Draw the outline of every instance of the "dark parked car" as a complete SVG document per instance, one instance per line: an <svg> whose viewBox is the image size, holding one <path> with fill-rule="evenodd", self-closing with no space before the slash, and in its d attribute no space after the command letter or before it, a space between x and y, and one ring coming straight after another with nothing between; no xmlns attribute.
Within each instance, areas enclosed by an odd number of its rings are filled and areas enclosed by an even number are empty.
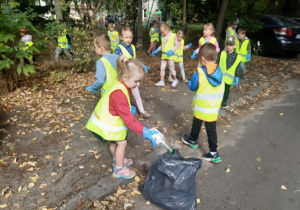
<svg viewBox="0 0 300 210"><path fill-rule="evenodd" d="M254 52L262 54L266 54L270 52L275 53L285 53L291 55L297 55L300 51L300 24L293 19L281 16L267 15L262 17L260 21L262 26L261 30L256 34L254 38L256 42L253 47Z"/></svg>

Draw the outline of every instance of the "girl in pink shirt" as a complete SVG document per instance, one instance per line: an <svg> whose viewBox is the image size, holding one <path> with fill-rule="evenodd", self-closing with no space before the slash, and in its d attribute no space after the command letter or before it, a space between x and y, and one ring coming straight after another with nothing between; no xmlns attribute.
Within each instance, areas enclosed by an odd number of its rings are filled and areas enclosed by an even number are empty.
<svg viewBox="0 0 300 210"><path fill-rule="evenodd" d="M204 25L203 35L204 36L199 39L199 46L193 53L191 57L192 59L196 58L196 56L198 53L202 45L204 45L206 43L211 43L215 45L216 47L216 51L219 52L220 52L219 44L218 44L217 40L214 36L215 31L214 26L212 23L208 23Z"/></svg>

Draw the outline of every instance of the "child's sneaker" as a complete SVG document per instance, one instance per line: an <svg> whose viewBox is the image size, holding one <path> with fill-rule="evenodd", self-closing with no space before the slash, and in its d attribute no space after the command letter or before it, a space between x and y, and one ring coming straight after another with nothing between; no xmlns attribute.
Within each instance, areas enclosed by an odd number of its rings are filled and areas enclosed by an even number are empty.
<svg viewBox="0 0 300 210"><path fill-rule="evenodd" d="M222 102L221 107L222 108L226 109L227 108L228 108L227 102Z"/></svg>
<svg viewBox="0 0 300 210"><path fill-rule="evenodd" d="M171 77L169 77L168 80L169 82L173 82L173 78Z"/></svg>
<svg viewBox="0 0 300 210"><path fill-rule="evenodd" d="M160 87L165 86L165 82L162 80L159 81L159 82L154 85Z"/></svg>
<svg viewBox="0 0 300 210"><path fill-rule="evenodd" d="M182 139L183 143L184 143L188 145L193 149L199 148L198 147L197 141L195 141L191 140L189 136L185 134L182 136Z"/></svg>
<svg viewBox="0 0 300 210"><path fill-rule="evenodd" d="M245 79L246 77L246 73L244 72L241 76L242 79Z"/></svg>
<svg viewBox="0 0 300 210"><path fill-rule="evenodd" d="M123 165L125 166L129 166L133 164L133 160L131 159L129 159L125 157L123 161ZM113 157L113 164L111 165L115 166L115 160Z"/></svg>
<svg viewBox="0 0 300 210"><path fill-rule="evenodd" d="M222 160L217 151L213 156L210 152L208 153L203 155L203 158L204 160L212 162L217 163L221 162Z"/></svg>
<svg viewBox="0 0 300 210"><path fill-rule="evenodd" d="M143 112L141 112L140 115L141 117L146 118L150 117L152 115L150 114L145 111Z"/></svg>
<svg viewBox="0 0 300 210"><path fill-rule="evenodd" d="M130 169L125 166L123 166L122 169L118 170L117 171L114 167L113 177L116 178L130 179L135 177L136 176L136 172L135 171Z"/></svg>
<svg viewBox="0 0 300 210"><path fill-rule="evenodd" d="M176 87L178 83L178 79L174 79L171 86L174 87Z"/></svg>
<svg viewBox="0 0 300 210"><path fill-rule="evenodd" d="M185 77L183 80L183 82L188 83L189 81L189 79L188 81Z"/></svg>

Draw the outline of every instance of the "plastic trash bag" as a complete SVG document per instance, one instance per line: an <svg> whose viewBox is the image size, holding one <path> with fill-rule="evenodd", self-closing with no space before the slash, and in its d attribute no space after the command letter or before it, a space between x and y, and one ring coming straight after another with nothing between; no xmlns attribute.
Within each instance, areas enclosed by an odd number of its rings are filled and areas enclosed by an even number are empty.
<svg viewBox="0 0 300 210"><path fill-rule="evenodd" d="M196 191L196 185L195 181L196 175L197 170L200 169L202 163L201 159L195 158L188 158L186 159L181 156L176 149L173 155L169 152L162 154L157 161L153 163L150 169L144 184L145 185L139 186L139 189L142 193L144 197L152 203L160 207L165 209L176 210L196 210L197 203L195 195Z"/></svg>

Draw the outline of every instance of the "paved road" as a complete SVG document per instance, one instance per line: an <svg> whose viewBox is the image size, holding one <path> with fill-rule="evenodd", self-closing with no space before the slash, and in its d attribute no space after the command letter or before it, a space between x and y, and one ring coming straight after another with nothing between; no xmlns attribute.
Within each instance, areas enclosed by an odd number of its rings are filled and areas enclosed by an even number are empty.
<svg viewBox="0 0 300 210"><path fill-rule="evenodd" d="M255 110L230 125L230 127L224 128L228 132L218 129L220 153L224 161L219 164L215 164L204 162L202 167L197 174L197 193L196 197L201 199L198 209L222 209L233 210L237 209L248 210L300 210L300 126L299 122L300 114L300 79L296 80L292 80L285 84L287 90L285 94L274 101L267 101L257 106ZM160 209L151 204L146 206L144 198L140 196L136 198L136 209ZM187 149L183 149L182 154L186 155L199 156L208 150L205 144L202 149L195 150ZM230 164L230 173L224 172L228 168ZM285 185L286 190L280 188Z"/></svg>

